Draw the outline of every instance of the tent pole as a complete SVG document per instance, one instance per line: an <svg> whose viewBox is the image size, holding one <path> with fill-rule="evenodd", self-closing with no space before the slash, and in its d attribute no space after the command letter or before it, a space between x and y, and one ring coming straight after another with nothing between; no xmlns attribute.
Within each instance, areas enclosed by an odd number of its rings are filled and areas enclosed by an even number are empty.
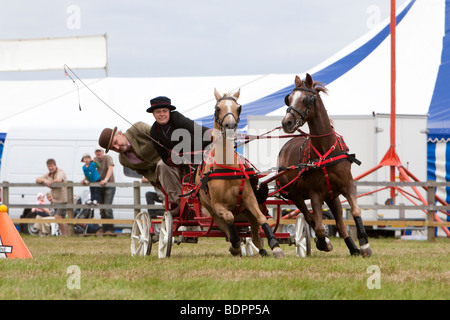
<svg viewBox="0 0 450 320"><path fill-rule="evenodd" d="M395 35L396 31L396 0L391 0L390 30L391 38L391 105L390 128L390 142L391 154L395 152L396 138L395 134L396 130L396 59L396 54L395 49L396 39ZM391 182L395 182L395 166L391 165L390 168L390 178ZM391 187L391 199L395 205L395 189Z"/></svg>

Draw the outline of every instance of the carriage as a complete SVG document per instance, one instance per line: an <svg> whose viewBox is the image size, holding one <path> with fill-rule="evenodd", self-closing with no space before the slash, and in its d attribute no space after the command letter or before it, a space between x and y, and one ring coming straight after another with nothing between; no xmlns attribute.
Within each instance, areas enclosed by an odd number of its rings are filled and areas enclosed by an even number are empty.
<svg viewBox="0 0 450 320"><path fill-rule="evenodd" d="M150 214L145 211L140 212L135 218L132 229L131 238L131 256L138 256L150 255L153 247L153 243L158 243L158 258L165 258L170 257L172 245L186 243L197 243L199 238L208 237L226 237L225 233L219 229L212 217L203 210L200 202L194 193L196 186L193 182L193 171L183 178L182 196L180 198L180 217L171 217L167 204L163 215L152 219ZM300 257L305 257L311 254L310 229L301 213L296 214L295 232L282 231L282 207L287 206L292 206L293 202L282 199L267 199L263 205L267 210L269 206L274 208L273 218L266 209L266 217L274 221L271 225L275 236L280 243L295 245L296 254ZM252 256L259 252L251 238L249 221L241 221L236 223L241 241L241 251L243 256ZM260 237L265 237L264 231L259 230ZM166 194L166 199L165 203L168 203Z"/></svg>
<svg viewBox="0 0 450 320"><path fill-rule="evenodd" d="M226 237L231 244L229 251L234 255L252 255L255 249L262 256L268 255L261 243L261 238L265 236L275 258L281 258L285 255L278 244L283 243L295 244L297 255L303 257L311 253L310 228L314 228L316 248L329 253L334 248L326 235L322 220L322 205L326 202L336 221L336 227L352 255L370 257L372 253L361 217L361 211L356 202L356 190L350 168L351 164L360 162L349 151L342 137L335 132L320 96L326 89L321 83L314 82L308 73L304 82L296 75L293 91L284 98L288 109L281 125L286 133L296 133L307 122L310 134L298 134L284 145L278 156L278 171L275 176L262 182L257 189L257 181L264 177L244 158L233 150L242 106L237 101L240 93L220 95L215 89L216 104L214 118L214 127L217 135L212 148L200 168L187 174L183 179L180 216L174 219L167 210L159 221L152 221L147 213L142 212L135 218L131 238L132 255L150 255L153 241L158 240L158 254L160 258L169 257L173 243L197 242L199 237ZM294 234L278 232L283 204L294 205L298 208ZM349 235L343 222L342 207L338 195L343 195L347 200L356 226L360 249ZM268 182L276 180L276 190L269 195L285 190L284 199L268 200ZM274 205L277 209L273 217L268 215L267 205ZM312 210L308 209L304 202L310 198ZM273 218L276 222L270 226L267 220ZM156 226L159 222L158 238ZM210 215L204 213L205 208Z"/></svg>

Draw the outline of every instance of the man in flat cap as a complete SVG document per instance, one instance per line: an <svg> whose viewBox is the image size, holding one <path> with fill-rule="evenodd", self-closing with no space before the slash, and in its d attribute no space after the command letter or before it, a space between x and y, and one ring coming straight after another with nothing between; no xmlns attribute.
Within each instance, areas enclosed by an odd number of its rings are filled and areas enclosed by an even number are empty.
<svg viewBox="0 0 450 320"><path fill-rule="evenodd" d="M143 122L138 122L134 124L124 133L120 131L115 127L115 129L105 128L102 132L99 139L99 145L105 149L105 153L107 153L111 150L119 153L119 161L122 165L135 171L143 176L153 183L157 183L156 166L160 158L154 147L150 138L150 132L151 126Z"/></svg>
<svg viewBox="0 0 450 320"><path fill-rule="evenodd" d="M106 128L101 132L99 139L99 144L107 153L111 150L119 153L119 161L123 166L131 169L142 175L155 186L161 185L165 191L169 196L169 202L178 200L178 196L181 192L181 188L177 188L182 182L177 182L178 176L177 172L163 163L151 140L150 135L151 126L143 122L138 122L134 124L124 133L120 131L115 127L114 129ZM177 212L172 212L173 215L179 214L179 208Z"/></svg>

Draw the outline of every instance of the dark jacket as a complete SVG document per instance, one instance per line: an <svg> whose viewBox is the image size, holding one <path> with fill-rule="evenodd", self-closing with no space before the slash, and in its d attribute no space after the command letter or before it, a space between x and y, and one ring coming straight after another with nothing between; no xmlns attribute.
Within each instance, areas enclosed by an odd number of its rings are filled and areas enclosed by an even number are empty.
<svg viewBox="0 0 450 320"><path fill-rule="evenodd" d="M196 164L202 163L202 152L212 141L212 129L199 125L194 121L184 116L176 110L170 113L170 120L165 126L161 126L155 121L150 131L151 137L164 146L163 147L153 141L154 146L162 160L169 166L179 165L182 156L183 161ZM171 151L173 151L173 157L171 157ZM176 130L178 129L186 129L184 130ZM189 136L185 136L187 133Z"/></svg>

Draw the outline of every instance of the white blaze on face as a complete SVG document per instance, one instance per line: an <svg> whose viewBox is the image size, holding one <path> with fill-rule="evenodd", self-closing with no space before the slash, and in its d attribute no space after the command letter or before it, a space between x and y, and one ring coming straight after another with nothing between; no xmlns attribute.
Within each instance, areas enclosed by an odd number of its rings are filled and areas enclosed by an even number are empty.
<svg viewBox="0 0 450 320"><path fill-rule="evenodd" d="M232 110L233 102L234 101L228 100L224 100L225 104L227 108L227 112L226 113L228 114L226 118L229 117L231 117L230 121L234 121L234 118ZM235 138L235 130L227 129L226 132L226 138L229 140L234 140ZM224 121L225 123L225 118Z"/></svg>
<svg viewBox="0 0 450 320"><path fill-rule="evenodd" d="M232 109L231 109L233 102L230 100L225 100L225 103L227 107L227 113L231 113L232 113ZM231 116L230 114L228 115Z"/></svg>
<svg viewBox="0 0 450 320"><path fill-rule="evenodd" d="M294 106L296 104L297 100L301 98L302 92L298 90L296 90L296 92L295 90L291 96L292 97L292 101L291 106Z"/></svg>

